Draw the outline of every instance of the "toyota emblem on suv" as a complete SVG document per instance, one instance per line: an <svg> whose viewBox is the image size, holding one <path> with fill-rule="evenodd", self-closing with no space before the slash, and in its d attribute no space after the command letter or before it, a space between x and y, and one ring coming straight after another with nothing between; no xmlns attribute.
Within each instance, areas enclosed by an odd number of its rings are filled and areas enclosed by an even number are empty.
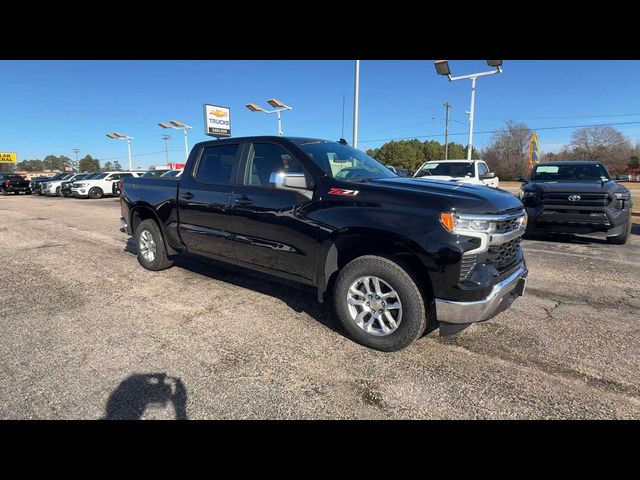
<svg viewBox="0 0 640 480"><path fill-rule="evenodd" d="M568 198L569 201L576 202L580 200L581 198L581 196L579 195L570 195Z"/></svg>

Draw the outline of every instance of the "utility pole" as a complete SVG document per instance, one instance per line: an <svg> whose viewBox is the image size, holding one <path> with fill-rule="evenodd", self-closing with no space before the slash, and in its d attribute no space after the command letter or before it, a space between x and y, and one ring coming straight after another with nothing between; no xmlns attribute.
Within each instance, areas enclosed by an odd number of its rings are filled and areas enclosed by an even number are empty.
<svg viewBox="0 0 640 480"><path fill-rule="evenodd" d="M341 138L344 138L344 123L345 107L345 103L346 95L343 94L342 114L342 123Z"/></svg>
<svg viewBox="0 0 640 480"><path fill-rule="evenodd" d="M167 134L164 134L163 133L162 138L165 142L165 159L166 157L165 165L169 165L168 150L168 140L170 140L171 136Z"/></svg>
<svg viewBox="0 0 640 480"><path fill-rule="evenodd" d="M354 94L354 105L353 128L353 148L357 149L358 141L358 120L359 98L359 71L360 67L359 60L355 60L355 71Z"/></svg>
<svg viewBox="0 0 640 480"><path fill-rule="evenodd" d="M446 108L445 121L445 160L448 160L448 141L449 119L449 111L451 108L451 104L447 100L444 104L445 110Z"/></svg>
<svg viewBox="0 0 640 480"><path fill-rule="evenodd" d="M80 151L80 149L79 148L75 148L73 149L72 149L75 154L75 165L74 165L77 171L78 170L79 172L79 166L78 155Z"/></svg>

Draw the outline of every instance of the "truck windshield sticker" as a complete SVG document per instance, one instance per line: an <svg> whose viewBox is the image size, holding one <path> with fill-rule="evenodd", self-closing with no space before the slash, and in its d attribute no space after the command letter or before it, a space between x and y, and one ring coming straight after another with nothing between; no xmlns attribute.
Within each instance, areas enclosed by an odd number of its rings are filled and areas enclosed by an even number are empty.
<svg viewBox="0 0 640 480"><path fill-rule="evenodd" d="M558 173L560 167L556 166L538 166L536 172L537 173Z"/></svg>

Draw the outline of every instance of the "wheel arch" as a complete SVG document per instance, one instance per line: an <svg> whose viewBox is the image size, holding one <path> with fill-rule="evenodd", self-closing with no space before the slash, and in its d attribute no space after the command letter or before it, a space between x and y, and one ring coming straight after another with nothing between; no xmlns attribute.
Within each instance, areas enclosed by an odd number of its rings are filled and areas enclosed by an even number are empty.
<svg viewBox="0 0 640 480"><path fill-rule="evenodd" d="M325 294L330 291L341 268L357 257L365 255L377 255L392 259L398 263L413 276L428 296L433 296L433 289L429 272L423 259L429 254L414 241L396 233L374 228L349 228L337 232L325 242L324 247L320 251L316 265L316 284L318 292L318 301L324 301Z"/></svg>
<svg viewBox="0 0 640 480"><path fill-rule="evenodd" d="M158 226L162 234L164 243L168 254L172 256L180 253L173 248L168 242L167 235L164 224L160 220L155 210L151 205L144 203L139 203L132 206L129 213L129 224L131 228L131 232L135 235L137 228L142 221L150 219L154 221Z"/></svg>

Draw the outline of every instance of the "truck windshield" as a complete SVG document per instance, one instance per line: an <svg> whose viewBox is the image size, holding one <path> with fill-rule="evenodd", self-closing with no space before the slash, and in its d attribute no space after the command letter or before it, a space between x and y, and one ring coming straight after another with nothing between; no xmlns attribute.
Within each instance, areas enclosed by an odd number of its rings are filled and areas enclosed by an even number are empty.
<svg viewBox="0 0 640 480"><path fill-rule="evenodd" d="M333 142L317 141L304 141L297 145L326 173L334 178L349 181L354 181L378 178L389 178L398 177L395 173L382 164L367 155L363 152L343 144Z"/></svg>
<svg viewBox="0 0 640 480"><path fill-rule="evenodd" d="M447 176L456 178L469 177L474 177L474 168L472 162L428 162L421 167L419 171L415 175L415 177L428 176Z"/></svg>
<svg viewBox="0 0 640 480"><path fill-rule="evenodd" d="M535 181L606 181L610 180L610 176L604 167L599 164L583 164L549 165L539 164L535 169L531 177Z"/></svg>

